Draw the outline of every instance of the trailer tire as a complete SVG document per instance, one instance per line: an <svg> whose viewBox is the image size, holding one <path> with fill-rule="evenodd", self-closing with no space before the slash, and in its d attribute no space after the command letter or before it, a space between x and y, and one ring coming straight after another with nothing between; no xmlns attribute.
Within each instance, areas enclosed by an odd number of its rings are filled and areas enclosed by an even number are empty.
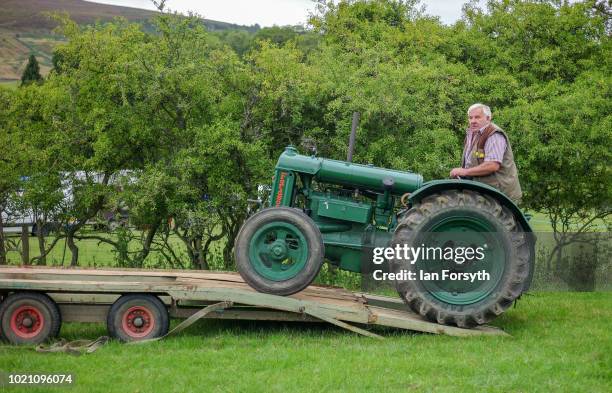
<svg viewBox="0 0 612 393"><path fill-rule="evenodd" d="M488 256L480 261L474 261L458 265L450 263L453 272L475 271L486 266L491 278L480 280L477 284L452 283L422 279L419 270L434 266L432 270L448 268L448 264L427 265L425 260L415 263L409 263L404 260L394 259L389 260L391 272L414 271L416 279L404 279L395 281L398 294L413 310L431 321L466 328L487 323L508 309L522 293L529 276L531 257L529 238L512 213L491 196L468 190L448 190L426 197L402 216L390 245L394 247L406 244L412 247L423 246L422 239L437 239L440 244L455 241L447 239L486 238L484 249ZM435 244L426 242L427 247ZM465 228L459 236L460 228Z"/></svg>
<svg viewBox="0 0 612 393"><path fill-rule="evenodd" d="M160 337L166 334L169 328L169 315L166 307L156 296L147 294L128 294L120 297L111 307L107 316L107 328L110 335L115 338L123 342L138 341Z"/></svg>
<svg viewBox="0 0 612 393"><path fill-rule="evenodd" d="M45 294L34 292L17 292L7 297L0 306L0 323L1 327L0 331L2 338L13 344L21 345L22 344L30 345L42 343L50 338L57 337L61 327L61 315L58 307L54 301Z"/></svg>
<svg viewBox="0 0 612 393"><path fill-rule="evenodd" d="M274 207L265 209L252 216L243 224L236 238L236 262L238 270L243 279L253 288L260 292L284 296L296 293L306 288L317 276L323 263L325 251L321 233L312 219L299 209L284 207Z"/></svg>

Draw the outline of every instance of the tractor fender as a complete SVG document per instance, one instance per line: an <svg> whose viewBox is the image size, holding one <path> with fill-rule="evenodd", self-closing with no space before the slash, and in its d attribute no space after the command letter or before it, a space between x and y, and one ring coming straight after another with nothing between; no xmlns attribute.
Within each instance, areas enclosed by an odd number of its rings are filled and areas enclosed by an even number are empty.
<svg viewBox="0 0 612 393"><path fill-rule="evenodd" d="M474 190L491 196L496 199L513 213L524 231L528 236L528 240L530 244L531 255L531 259L529 276L525 284L524 293L528 290L531 284L532 279L535 266L535 247L536 237L527 219L523 213L515 203L503 193L495 188L481 182L460 179L448 179L444 180L435 180L424 183L423 186L414 192L409 197L409 203L412 206L418 203L425 197L438 192L449 190Z"/></svg>

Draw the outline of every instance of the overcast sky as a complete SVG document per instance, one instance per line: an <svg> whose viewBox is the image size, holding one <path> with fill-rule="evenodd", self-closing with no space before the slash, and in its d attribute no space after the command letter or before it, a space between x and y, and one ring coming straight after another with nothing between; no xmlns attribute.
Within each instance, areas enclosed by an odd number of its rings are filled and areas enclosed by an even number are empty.
<svg viewBox="0 0 612 393"><path fill-rule="evenodd" d="M172 10L181 12L194 11L208 19L245 25L252 25L257 23L261 26L284 25L293 25L305 23L309 12L315 8L312 0L167 0L166 6ZM448 24L454 23L461 15L461 9L466 0L421 0L422 4L426 5L427 13L440 17L442 22ZM138 8L155 9L150 0L95 0L95 2L133 7ZM480 0L481 4L485 4L485 0Z"/></svg>

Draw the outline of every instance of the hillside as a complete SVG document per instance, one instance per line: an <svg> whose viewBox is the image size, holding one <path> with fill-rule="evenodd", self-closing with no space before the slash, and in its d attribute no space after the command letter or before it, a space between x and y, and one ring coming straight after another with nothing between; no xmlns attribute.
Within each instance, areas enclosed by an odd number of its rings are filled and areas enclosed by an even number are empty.
<svg viewBox="0 0 612 393"><path fill-rule="evenodd" d="M156 14L156 12L142 9L94 3L80 0L3 0L0 6L0 82L11 83L19 79L31 53L35 54L40 64L41 72L45 75L50 70L53 49L63 38L51 33L56 23L44 14L51 12L67 12L78 24L91 24L97 21L107 21L120 16L136 23L144 23ZM251 30L254 28L210 20L203 20L209 30L239 29Z"/></svg>

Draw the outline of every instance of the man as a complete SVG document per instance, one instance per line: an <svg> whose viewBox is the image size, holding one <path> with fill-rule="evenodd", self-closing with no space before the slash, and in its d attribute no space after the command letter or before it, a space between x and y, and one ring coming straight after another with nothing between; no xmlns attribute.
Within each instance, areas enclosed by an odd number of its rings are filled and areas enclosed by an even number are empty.
<svg viewBox="0 0 612 393"><path fill-rule="evenodd" d="M461 168L453 168L450 173L451 178L468 178L485 183L500 190L516 203L520 201L522 194L512 150L506 133L491 121L492 115L489 107L482 104L474 104L468 110L469 125L464 143Z"/></svg>

